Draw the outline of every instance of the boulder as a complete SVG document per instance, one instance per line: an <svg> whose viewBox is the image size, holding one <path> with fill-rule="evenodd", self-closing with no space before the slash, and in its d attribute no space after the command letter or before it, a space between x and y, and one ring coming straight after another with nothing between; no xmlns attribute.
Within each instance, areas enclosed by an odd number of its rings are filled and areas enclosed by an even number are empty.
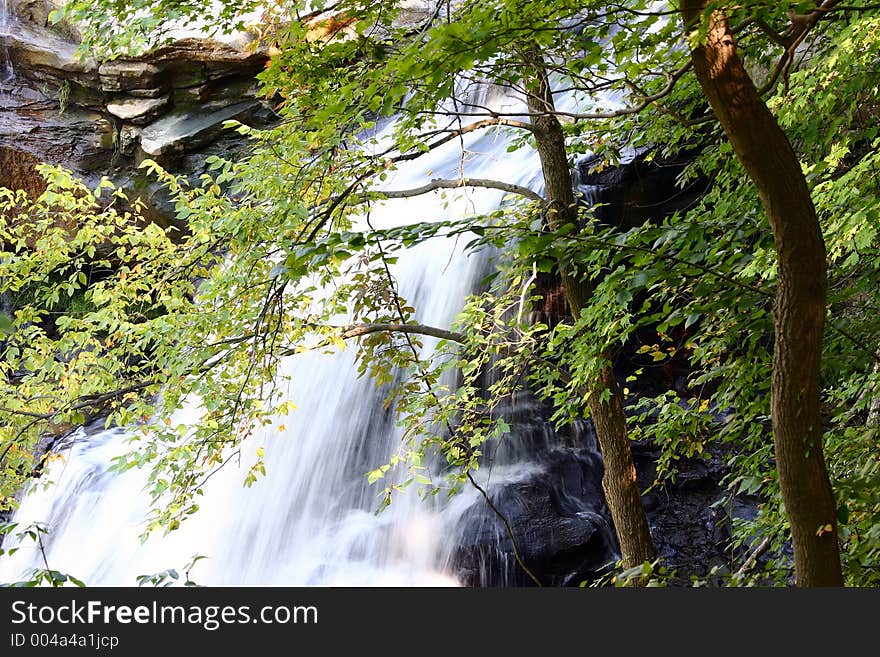
<svg viewBox="0 0 880 657"><path fill-rule="evenodd" d="M77 40L80 36L79 30L73 25L67 21L54 22L49 19L52 12L64 6L66 0L6 0L7 11L21 23L28 23L49 30L62 37L69 40Z"/></svg>
<svg viewBox="0 0 880 657"><path fill-rule="evenodd" d="M140 142L140 129L133 125L126 124L119 130L118 145L119 151L126 156L134 155Z"/></svg>
<svg viewBox="0 0 880 657"><path fill-rule="evenodd" d="M704 179L693 180L684 186L678 185L678 177L693 160L695 153L682 153L676 157L666 158L655 154L649 149L642 148L625 151L617 165L607 166L603 159L595 156L584 157L577 165L575 171L575 185L581 205L594 209L595 216L602 224L628 229L642 225L647 221L656 220L692 205L707 190L708 182Z"/></svg>
<svg viewBox="0 0 880 657"><path fill-rule="evenodd" d="M521 558L542 584L556 586L576 585L595 579L619 558L619 551L601 489L603 469L600 456L595 451L579 448L560 448L536 455L531 466L523 467L520 475L507 482L491 485L488 492L494 504L509 522ZM502 521L485 503L478 499L460 519L460 541L454 560L458 571L467 585L478 586L532 585L532 581L518 564L511 541Z"/></svg>

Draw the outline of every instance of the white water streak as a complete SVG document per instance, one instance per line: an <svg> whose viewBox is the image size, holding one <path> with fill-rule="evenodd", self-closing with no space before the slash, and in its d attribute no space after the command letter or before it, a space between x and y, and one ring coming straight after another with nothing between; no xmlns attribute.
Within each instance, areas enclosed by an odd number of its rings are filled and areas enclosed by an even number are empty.
<svg viewBox="0 0 880 657"><path fill-rule="evenodd" d="M420 500L412 488L396 496L388 509L376 516L378 486L368 486L363 473L386 462L399 445L400 433L371 381L357 378L352 348L330 357L309 353L286 360L282 368L293 377L288 393L298 409L243 442L241 464L229 464L207 483L199 512L168 536L153 535L143 546L139 541L148 509L145 472L107 473L112 458L126 449L123 429L104 431L78 441L61 462L52 463L47 476L57 483L45 490L37 486L28 493L14 519L22 526L43 521L51 533L45 538L46 556L51 568L74 575L91 585L135 585L137 576L183 566L195 552L210 557L197 565L191 575L197 583L216 585L456 585L449 561L456 544L456 525L463 512L479 498L469 490L447 505L441 494L430 501ZM418 311L418 322L448 327L483 269L479 257L466 257L455 239L435 239L403 254L394 270L403 294ZM540 168L535 155L527 149L507 154L507 140L496 132L468 135L465 159L456 141L400 168L387 182L387 189L413 188L435 177L481 176L536 187ZM441 193L383 203L372 212L373 225L386 227L419 221L449 219L497 208L504 194L496 190L476 189ZM14 557L0 559L0 582L25 578L32 569L43 567L37 549L27 544ZM265 447L267 474L251 488L241 487L244 475L259 446ZM492 484L517 477L520 469L510 467L493 471ZM179 421L195 422L192 409L181 411ZM489 103L512 102L499 97L480 100Z"/></svg>

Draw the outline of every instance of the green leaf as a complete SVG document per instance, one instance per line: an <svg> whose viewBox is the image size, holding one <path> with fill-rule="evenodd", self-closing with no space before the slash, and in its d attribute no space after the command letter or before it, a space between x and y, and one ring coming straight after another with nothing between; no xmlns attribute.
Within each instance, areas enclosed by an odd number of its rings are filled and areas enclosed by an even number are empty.
<svg viewBox="0 0 880 657"><path fill-rule="evenodd" d="M0 312L0 333L3 333L5 335L10 335L14 333L15 329L14 324L11 318L4 313Z"/></svg>

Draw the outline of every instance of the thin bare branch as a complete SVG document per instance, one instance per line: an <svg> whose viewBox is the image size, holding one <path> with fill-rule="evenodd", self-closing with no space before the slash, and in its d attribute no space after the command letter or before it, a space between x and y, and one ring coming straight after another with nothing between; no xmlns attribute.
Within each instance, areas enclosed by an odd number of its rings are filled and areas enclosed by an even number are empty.
<svg viewBox="0 0 880 657"><path fill-rule="evenodd" d="M460 178L458 179L434 179L422 186L410 189L400 190L379 190L374 193L388 199L408 198L421 195L441 189L452 189L464 187L477 187L495 189L520 195L543 204L546 199L528 188L514 184L489 179L469 178Z"/></svg>
<svg viewBox="0 0 880 657"><path fill-rule="evenodd" d="M339 336L345 340L379 332L390 332L408 334L419 334L459 343L465 342L465 335L436 327L418 324L407 324L377 323L373 324L364 324L348 327L342 330Z"/></svg>

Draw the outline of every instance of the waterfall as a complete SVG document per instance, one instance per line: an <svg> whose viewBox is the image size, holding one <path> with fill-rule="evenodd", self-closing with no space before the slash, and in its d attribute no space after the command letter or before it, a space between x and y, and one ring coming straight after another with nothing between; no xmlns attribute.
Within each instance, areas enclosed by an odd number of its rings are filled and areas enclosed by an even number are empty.
<svg viewBox="0 0 880 657"><path fill-rule="evenodd" d="M42 478L54 483L49 487L35 480L12 520L21 528L38 521L49 529L43 540L46 562L51 568L75 576L90 585L136 585L138 576L184 566L196 553L208 557L197 564L190 576L201 585L454 585L460 583L452 564L464 515L485 501L471 488L448 500L443 494L422 501L412 488L397 494L389 508L376 515L380 486L368 485L364 473L388 461L401 442L401 432L372 380L358 379L352 348L331 356L308 353L286 359L281 368L292 377L288 392L297 409L265 430L257 432L243 442L241 464L250 464L257 447L264 446L267 475L248 489L241 486L246 465L228 464L207 482L199 511L168 536L152 535L143 543L139 540L148 510L145 472L134 470L119 474L107 471L113 457L125 450L126 428L79 430L61 459L51 463ZM417 322L447 327L487 270L486 256L465 253L457 239L434 239L402 254L393 271L403 294L417 310ZM464 156L456 140L403 166L385 183L390 188L409 188L424 184L425 178L466 176L502 180L539 189L541 169L535 153L527 149L507 153L508 140L499 132L468 134ZM386 227L423 220L448 219L498 208L504 193L495 190L472 189L384 202L371 211L373 224ZM528 476L541 466L531 460L531 441L510 444L496 464L477 473L492 490ZM0 581L14 581L43 566L43 556L31 542L25 542L14 556L0 558ZM512 101L500 91L482 89L480 104L499 104L499 111L510 111ZM544 428L537 430L544 448L553 446L556 436ZM182 409L176 421L194 422L196 409ZM425 350L437 344L426 339Z"/></svg>
<svg viewBox="0 0 880 657"><path fill-rule="evenodd" d="M3 0L0 3L0 85L9 82L14 76L14 70L9 51L9 46L8 42L13 33L11 31L14 20L10 14L9 9L9 0ZM5 90L1 86L0 91Z"/></svg>

